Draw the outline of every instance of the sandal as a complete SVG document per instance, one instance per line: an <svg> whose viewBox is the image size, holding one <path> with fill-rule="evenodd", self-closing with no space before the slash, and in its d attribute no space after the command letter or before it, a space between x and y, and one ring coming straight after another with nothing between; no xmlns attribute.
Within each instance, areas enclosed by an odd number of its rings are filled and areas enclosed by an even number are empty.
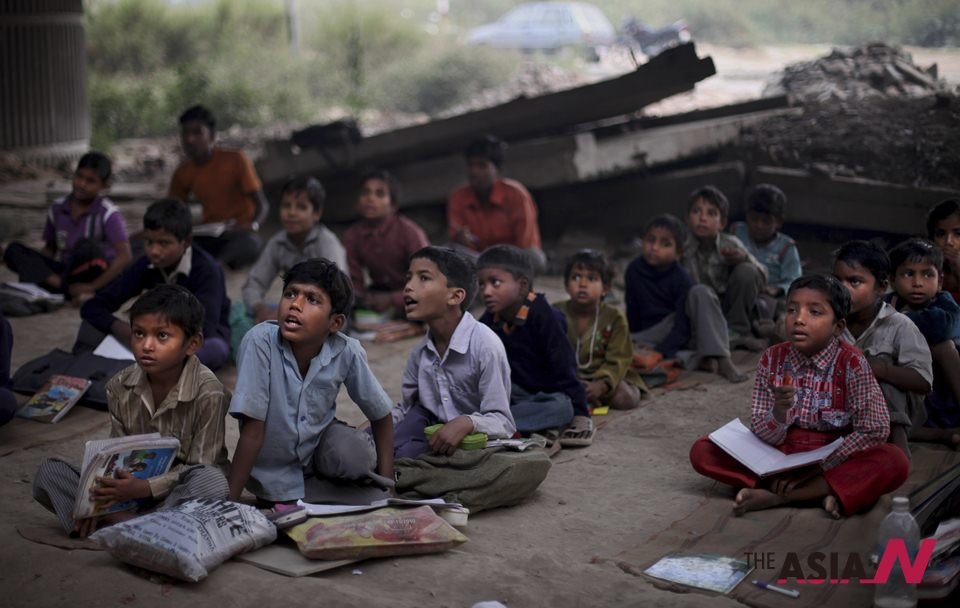
<svg viewBox="0 0 960 608"><path fill-rule="evenodd" d="M564 430L559 439L560 445L564 447L586 447L591 445L593 441L595 433L595 429L591 418L584 416L574 416L570 425Z"/></svg>

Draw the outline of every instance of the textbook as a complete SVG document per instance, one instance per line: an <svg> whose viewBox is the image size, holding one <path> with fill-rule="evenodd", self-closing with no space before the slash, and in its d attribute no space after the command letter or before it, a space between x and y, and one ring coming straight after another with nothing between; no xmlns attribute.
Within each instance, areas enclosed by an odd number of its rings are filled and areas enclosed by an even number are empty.
<svg viewBox="0 0 960 608"><path fill-rule="evenodd" d="M664 557L642 572L655 578L692 587L726 594L735 588L749 573L753 568L748 562L727 556L708 554L672 554Z"/></svg>
<svg viewBox="0 0 960 608"><path fill-rule="evenodd" d="M92 384L88 379L64 375L53 375L43 387L17 411L17 416L47 423L57 423L77 403Z"/></svg>
<svg viewBox="0 0 960 608"><path fill-rule="evenodd" d="M74 519L94 517L135 508L138 501L131 501L105 506L94 502L90 497L91 490L99 484L98 478L113 478L118 470L126 470L139 479L147 479L168 473L175 459L180 445L178 438L162 437L157 433L144 434L90 441L86 443L80 477L80 482L74 509Z"/></svg>
<svg viewBox="0 0 960 608"><path fill-rule="evenodd" d="M709 434L709 439L735 459L760 477L768 476L809 465L821 463L827 458L841 445L843 438L838 438L829 444L813 450L786 455L758 437L736 417L724 426Z"/></svg>

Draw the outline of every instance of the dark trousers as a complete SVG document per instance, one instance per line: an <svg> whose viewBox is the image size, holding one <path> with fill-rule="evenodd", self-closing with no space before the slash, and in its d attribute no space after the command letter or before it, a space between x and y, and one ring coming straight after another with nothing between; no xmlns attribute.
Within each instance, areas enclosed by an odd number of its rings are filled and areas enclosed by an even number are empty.
<svg viewBox="0 0 960 608"><path fill-rule="evenodd" d="M36 284L56 293L68 293L68 286L73 283L84 283L93 281L105 271L109 263L106 259L101 243L93 239L86 238L78 241L71 254L69 265L48 258L41 253L17 242L10 244L4 252L4 261L10 269L18 274L19 281ZM61 277L61 288L55 289L46 282L52 274Z"/></svg>
<svg viewBox="0 0 960 608"><path fill-rule="evenodd" d="M252 265L257 259L264 243L261 238L256 232L248 231L228 231L219 237L199 236L194 237L194 242L225 266L234 270Z"/></svg>
<svg viewBox="0 0 960 608"><path fill-rule="evenodd" d="M10 323L0 313L0 426L12 419L18 407L18 403L14 395L8 388L10 384L10 372L13 341L12 329Z"/></svg>

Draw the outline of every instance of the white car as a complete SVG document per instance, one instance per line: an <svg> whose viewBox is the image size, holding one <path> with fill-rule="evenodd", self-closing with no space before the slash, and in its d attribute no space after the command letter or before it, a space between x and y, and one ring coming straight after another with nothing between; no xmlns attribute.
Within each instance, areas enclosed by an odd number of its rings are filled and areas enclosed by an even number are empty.
<svg viewBox="0 0 960 608"><path fill-rule="evenodd" d="M553 51L566 46L579 46L593 50L613 44L616 39L615 29L603 13L596 6L581 2L534 2L518 5L495 22L475 28L468 34L467 43L498 48L520 49L526 51L540 50Z"/></svg>

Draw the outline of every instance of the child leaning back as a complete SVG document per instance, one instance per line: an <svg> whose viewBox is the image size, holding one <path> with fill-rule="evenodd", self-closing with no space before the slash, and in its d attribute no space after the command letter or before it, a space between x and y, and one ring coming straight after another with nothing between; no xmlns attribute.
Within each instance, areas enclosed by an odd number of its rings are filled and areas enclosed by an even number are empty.
<svg viewBox="0 0 960 608"><path fill-rule="evenodd" d="M855 514L871 506L881 495L896 490L909 475L909 462L903 452L886 442L890 419L884 399L867 361L857 349L839 339L850 307L850 296L837 279L828 275L809 275L796 280L788 290L785 325L788 341L767 349L760 358L752 394L751 429L759 438L787 454L811 450L843 437L842 443L821 465L799 468L761 479L704 436L691 447L690 457L693 468L703 475L741 489L736 495L734 509L736 514L790 504L817 502L834 518Z"/></svg>

